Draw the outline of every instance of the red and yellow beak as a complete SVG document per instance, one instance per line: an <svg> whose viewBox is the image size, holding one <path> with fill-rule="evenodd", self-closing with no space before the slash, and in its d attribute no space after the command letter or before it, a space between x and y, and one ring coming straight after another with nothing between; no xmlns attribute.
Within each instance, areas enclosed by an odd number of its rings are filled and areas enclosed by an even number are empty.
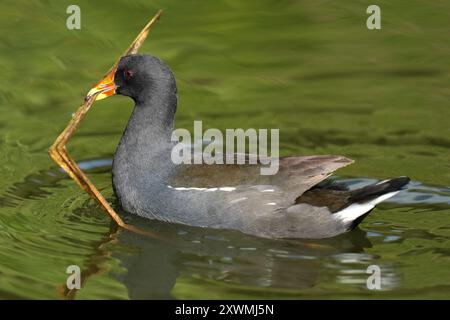
<svg viewBox="0 0 450 320"><path fill-rule="evenodd" d="M115 94L116 90L116 86L114 82L114 79L117 68L117 66L114 66L99 82L94 85L92 89L88 92L87 97L89 97L99 92L101 93L97 95L97 96L95 100L100 100L108 97Z"/></svg>
<svg viewBox="0 0 450 320"><path fill-rule="evenodd" d="M94 85L92 89L88 92L87 97L88 98L95 94L100 93L96 96L95 100L100 100L108 97L115 94L117 88L114 82L115 72L116 74L118 62L117 62L106 75L99 82ZM139 48L144 42L148 35L150 30L153 26L159 19L162 13L160 9L157 13L148 23L142 30L136 38L125 52L123 56L131 54L136 54Z"/></svg>

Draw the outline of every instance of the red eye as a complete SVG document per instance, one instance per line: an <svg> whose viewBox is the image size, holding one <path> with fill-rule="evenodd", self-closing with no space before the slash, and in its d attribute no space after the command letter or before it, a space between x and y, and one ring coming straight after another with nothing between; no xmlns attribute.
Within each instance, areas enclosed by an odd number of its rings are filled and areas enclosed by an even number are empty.
<svg viewBox="0 0 450 320"><path fill-rule="evenodd" d="M124 72L124 76L126 80L131 80L133 78L134 74L132 70L125 70Z"/></svg>

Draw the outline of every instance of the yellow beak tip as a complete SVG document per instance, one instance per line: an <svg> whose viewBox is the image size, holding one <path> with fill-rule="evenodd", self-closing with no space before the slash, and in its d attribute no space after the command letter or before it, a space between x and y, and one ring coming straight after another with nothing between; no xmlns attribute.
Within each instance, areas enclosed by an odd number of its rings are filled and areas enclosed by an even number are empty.
<svg viewBox="0 0 450 320"><path fill-rule="evenodd" d="M95 100L96 101L104 99L110 96L115 94L115 86L111 86L107 88L100 89L96 86L97 87L93 87L87 94L87 97L91 97L91 96L100 92L96 97Z"/></svg>

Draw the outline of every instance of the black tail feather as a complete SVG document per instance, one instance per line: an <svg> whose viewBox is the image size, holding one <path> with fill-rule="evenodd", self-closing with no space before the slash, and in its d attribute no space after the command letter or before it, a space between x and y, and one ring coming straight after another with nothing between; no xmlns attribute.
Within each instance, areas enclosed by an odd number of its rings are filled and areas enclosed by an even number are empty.
<svg viewBox="0 0 450 320"><path fill-rule="evenodd" d="M350 192L349 202L354 203L370 201L372 199L380 196L387 193L397 191L401 189L410 182L410 178L405 176L396 178L377 184L367 186Z"/></svg>
<svg viewBox="0 0 450 320"><path fill-rule="evenodd" d="M358 189L350 191L328 184L323 184L309 190L294 200L296 204L305 203L314 206L321 207L326 206L332 213L337 212L349 206L354 203L361 203L369 201L390 192L398 191L399 190L409 183L410 179L407 177L399 177L380 183L371 185Z"/></svg>

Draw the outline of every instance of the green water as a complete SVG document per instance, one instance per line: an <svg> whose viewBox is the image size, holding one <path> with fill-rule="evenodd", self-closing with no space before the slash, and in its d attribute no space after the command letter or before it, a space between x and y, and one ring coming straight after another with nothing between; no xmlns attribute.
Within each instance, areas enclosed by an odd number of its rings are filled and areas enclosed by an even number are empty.
<svg viewBox="0 0 450 320"><path fill-rule="evenodd" d="M370 31L365 27L366 8L373 1L271 1L263 0L241 1L75 1L81 8L81 30L66 30L66 7L74 1L3 0L0 8L0 298L40 298L63 299L67 265L79 265L83 273L83 288L66 298L180 298L450 298L450 128L449 124L450 74L450 1L376 1L382 11L382 30ZM168 63L176 75L180 97L176 126L191 128L194 120L203 120L204 127L229 128L280 128L281 154L341 154L355 159L356 163L338 172L338 179L353 187L406 174L413 179L408 189L378 207L355 231L333 239L319 241L258 239L235 232L193 228L145 220L122 213L126 220L159 234L163 239L150 239L114 229L106 215L48 157L47 148L66 124L88 90L122 53L140 29L159 8L165 9L164 15L141 51L159 56ZM115 97L96 103L69 146L69 150L103 193L114 203L110 177L110 160L132 108L132 101L123 97ZM366 268L372 264L381 266L382 290L368 290Z"/></svg>

